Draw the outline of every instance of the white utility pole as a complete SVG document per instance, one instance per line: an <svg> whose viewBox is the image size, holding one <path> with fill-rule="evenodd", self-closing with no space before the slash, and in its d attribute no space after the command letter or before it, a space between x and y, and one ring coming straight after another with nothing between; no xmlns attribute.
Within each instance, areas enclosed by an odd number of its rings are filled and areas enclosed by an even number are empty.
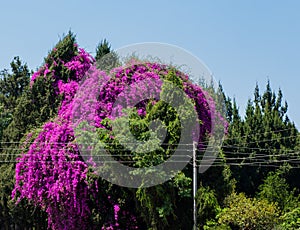
<svg viewBox="0 0 300 230"><path fill-rule="evenodd" d="M196 230L197 228L197 209L196 202L197 184L197 165L196 156L197 142L193 142L193 217L194 225L193 229Z"/></svg>

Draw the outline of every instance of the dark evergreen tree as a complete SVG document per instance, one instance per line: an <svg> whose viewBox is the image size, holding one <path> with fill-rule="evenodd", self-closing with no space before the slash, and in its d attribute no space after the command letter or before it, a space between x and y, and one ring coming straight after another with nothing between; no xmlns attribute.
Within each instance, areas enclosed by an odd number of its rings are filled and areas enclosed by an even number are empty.
<svg viewBox="0 0 300 230"><path fill-rule="evenodd" d="M105 38L104 40L103 40L97 45L96 50L96 54L95 58L97 62L98 61L104 56L107 54L109 54L112 50L111 51L111 46Z"/></svg>
<svg viewBox="0 0 300 230"><path fill-rule="evenodd" d="M29 85L30 75L31 73L28 68L27 65L22 63L19 57L15 57L13 61L12 61L10 65L11 67L11 73L8 72L8 70L3 70L0 74L0 100L3 105L5 110L12 112L16 106L17 102L17 99L22 95L25 90L25 88Z"/></svg>
<svg viewBox="0 0 300 230"><path fill-rule="evenodd" d="M12 116L14 112L19 99L22 95L26 89L29 84L30 76L31 73L28 68L26 64L23 64L19 57L15 57L13 61L12 61L10 65L11 67L11 71L5 70L1 71L0 76L0 148L1 146L3 131L5 130L12 120Z"/></svg>
<svg viewBox="0 0 300 230"><path fill-rule="evenodd" d="M282 93L280 89L277 94L271 90L270 84L268 81L265 92L261 95L257 85L254 92L254 100L249 100L246 109L245 118L242 120L239 115L235 103L231 106L232 114L230 120L229 132L223 148L225 155L229 159L228 163L232 165L233 176L237 181L237 189L253 196L261 182L267 176L269 172L280 166L284 160L288 160L297 145L297 130L294 123L290 121L287 115L287 103L282 103Z"/></svg>
<svg viewBox="0 0 300 230"><path fill-rule="evenodd" d="M7 127L12 123L15 110L20 98L23 97L29 84L31 71L29 69L26 64L22 63L19 57L15 57L11 64L11 71L3 70L0 75L0 134L0 183L0 226L4 226L7 230L13 227L10 223L18 223L17 217L20 215L13 215L20 209L12 209L10 199L11 195L10 192L14 185L14 163L12 159L15 159L17 147L17 143L7 143L6 132ZM23 215L27 215L25 211Z"/></svg>
<svg viewBox="0 0 300 230"><path fill-rule="evenodd" d="M103 39L98 45L96 49L96 53L95 58L97 64L97 68L105 71L108 72L115 67L117 67L119 64L118 55L111 49L111 45L109 43L106 39Z"/></svg>

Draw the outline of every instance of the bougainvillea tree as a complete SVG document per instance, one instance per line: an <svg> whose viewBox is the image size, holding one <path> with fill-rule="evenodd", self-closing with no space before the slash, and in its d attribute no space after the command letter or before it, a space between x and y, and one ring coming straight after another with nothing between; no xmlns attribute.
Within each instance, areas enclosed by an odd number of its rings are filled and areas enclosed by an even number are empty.
<svg viewBox="0 0 300 230"><path fill-rule="evenodd" d="M219 115L214 112L214 102L202 88L192 83L187 76L173 67L157 63L135 61L123 67L114 68L109 74L96 68L93 64L94 60L86 51L75 46L70 59L47 60L44 66L34 73L31 80L32 88L41 79L50 79L56 96L62 98L56 117L45 123L41 129L32 134L28 135L24 145L24 150L18 160L16 167L16 181L13 195L17 200L26 199L33 204L43 209L48 215L48 227L54 229L85 229L102 227L102 229L135 229L139 225L135 216L125 208L120 199L114 201L109 194L102 193L99 197L99 180L88 164L80 154L73 128L74 107L79 103L74 99L83 78L92 74L97 75L104 82L98 89L93 81L86 78L83 84L89 89L96 90L97 98L95 113L85 115L94 122L99 140L108 144L107 151L117 156L117 160L126 160L135 167L141 167L158 164L170 156L180 138L180 119L172 107L164 102L153 99L145 100L138 103L130 113L130 119L131 131L138 140L146 140L151 134L149 127L151 120L158 118L164 122L167 130L166 138L160 149L154 151L152 155L125 151L118 141L111 128L111 122L117 119L113 111L113 104L125 88L130 85L148 79L160 79L171 82L183 90L191 100L201 124L201 130L199 144L200 148L205 135L210 133L212 129L212 118ZM164 189L161 185L151 190L139 189L133 191L135 200L131 203L141 209L142 220L149 226L156 228L167 227L174 227L170 221L176 219L175 205L171 202L178 197L187 197L190 192L189 184L191 180L183 172L165 184ZM92 217L98 214L90 207L95 207L95 204L99 205L97 211L104 210L108 212L111 205L112 218L103 218L98 222L99 226L93 226ZM126 96L128 100L140 96L148 88ZM55 57L55 52L61 52L57 47L51 51ZM166 190L173 190L168 195L164 194ZM82 97L83 102L89 98L87 93L86 98ZM145 209L150 213L145 216ZM118 112L122 113L122 106ZM124 189L124 193L130 192ZM66 70L61 74L62 69Z"/></svg>

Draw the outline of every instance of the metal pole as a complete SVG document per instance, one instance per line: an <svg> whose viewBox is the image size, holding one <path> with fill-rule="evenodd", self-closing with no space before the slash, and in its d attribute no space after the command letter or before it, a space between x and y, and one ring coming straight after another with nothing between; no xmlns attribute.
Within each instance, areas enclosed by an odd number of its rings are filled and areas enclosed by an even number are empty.
<svg viewBox="0 0 300 230"><path fill-rule="evenodd" d="M194 228L192 229L196 230L197 228L197 209L196 202L197 184L197 173L196 156L197 142L193 142L193 214Z"/></svg>

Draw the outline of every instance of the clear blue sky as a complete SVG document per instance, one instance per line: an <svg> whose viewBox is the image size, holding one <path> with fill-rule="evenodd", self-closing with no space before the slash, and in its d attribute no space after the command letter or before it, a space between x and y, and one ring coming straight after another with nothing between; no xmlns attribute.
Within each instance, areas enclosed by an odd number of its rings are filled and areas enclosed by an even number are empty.
<svg viewBox="0 0 300 230"><path fill-rule="evenodd" d="M277 91L280 86L289 105L289 116L300 128L300 53L300 1L278 1L264 0L234 1L230 0L218 1L170 1L164 0L140 1L102 1L98 0L82 1L29 1L1 1L0 6L1 11L0 18L1 31L0 42L0 69L7 68L14 56L19 56L28 64L30 68L35 69L42 64L43 59L51 48L56 44L60 37L70 29L76 34L79 45L93 54L100 39L107 38L115 49L130 44L140 42L162 42L177 45L188 50L201 59L212 71L216 80L221 82L227 95L236 98L242 113L248 98L252 96L257 81L262 90L269 78L272 88Z"/></svg>

